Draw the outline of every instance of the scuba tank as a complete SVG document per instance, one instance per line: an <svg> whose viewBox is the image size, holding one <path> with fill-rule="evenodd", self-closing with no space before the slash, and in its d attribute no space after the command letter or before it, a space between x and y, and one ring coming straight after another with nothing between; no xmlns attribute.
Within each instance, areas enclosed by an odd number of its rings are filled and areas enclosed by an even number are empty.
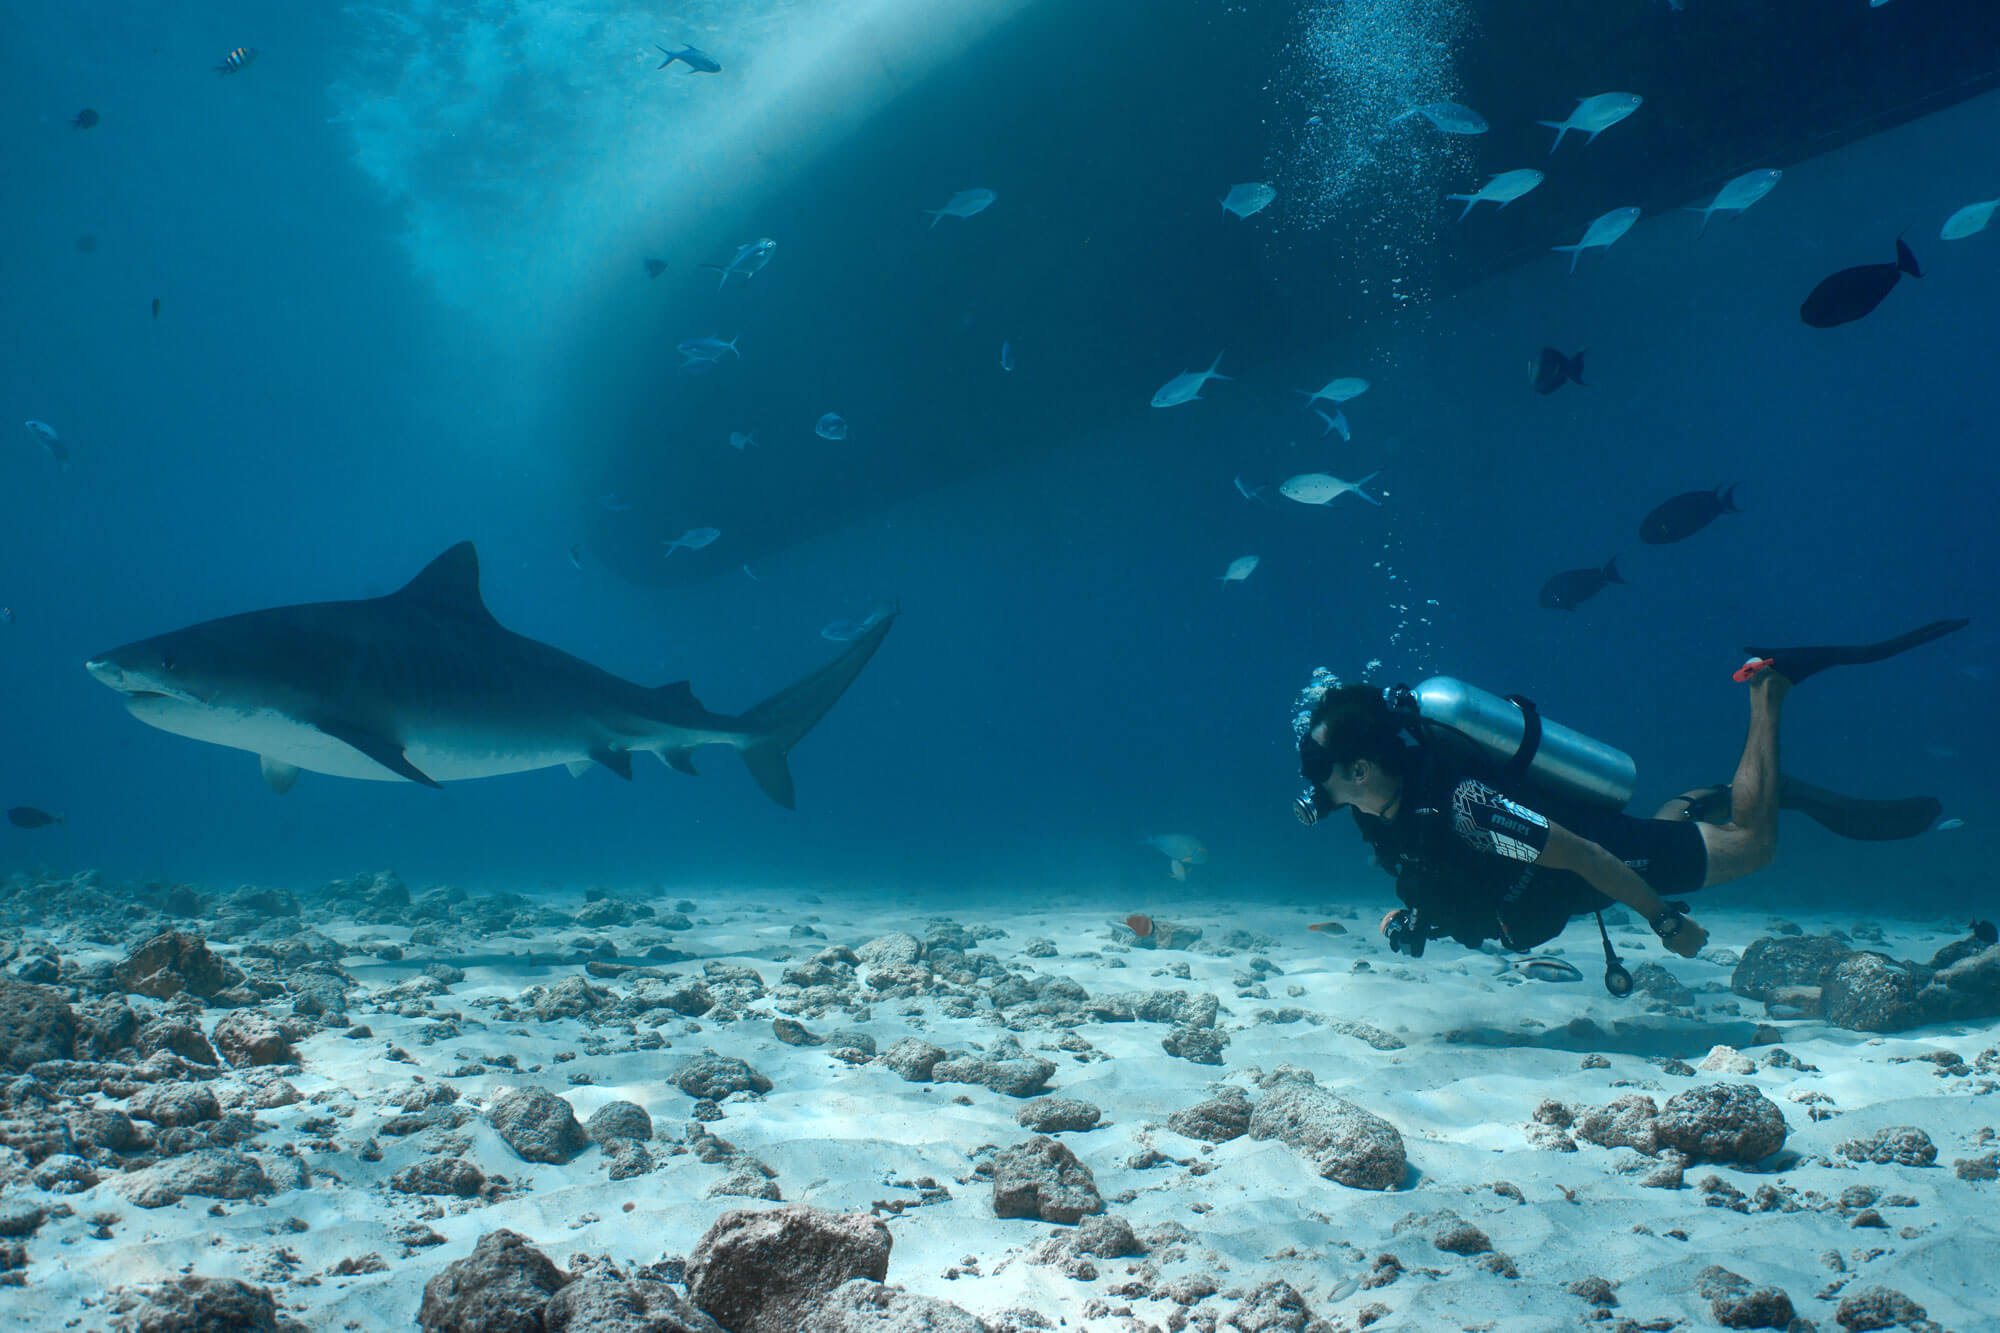
<svg viewBox="0 0 2000 1333"><path fill-rule="evenodd" d="M1453 678L1439 676L1413 687L1402 683L1383 689L1384 700L1405 731L1421 743L1426 727L1445 728L1464 738L1494 764L1502 781L1522 782L1557 796L1591 805L1621 810L1630 800L1636 784L1636 764L1626 753L1544 718L1532 701L1518 695L1502 698ZM1334 809L1332 799L1314 782L1293 802L1299 822L1311 826Z"/></svg>
<svg viewBox="0 0 2000 1333"><path fill-rule="evenodd" d="M1504 699L1453 678L1439 676L1412 687L1400 683L1383 694L1392 712L1406 719L1448 727L1476 745L1509 778L1524 779L1543 789L1591 805L1621 810L1633 797L1637 766L1627 753L1544 718L1531 700L1515 694Z"/></svg>

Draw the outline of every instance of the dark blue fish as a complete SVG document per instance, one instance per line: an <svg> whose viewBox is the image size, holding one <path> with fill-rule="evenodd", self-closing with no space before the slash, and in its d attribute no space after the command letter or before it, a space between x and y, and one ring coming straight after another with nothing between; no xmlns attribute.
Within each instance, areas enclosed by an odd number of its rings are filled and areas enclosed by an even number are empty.
<svg viewBox="0 0 2000 1333"><path fill-rule="evenodd" d="M1897 257L1896 262L1853 267L1834 274L1817 285L1802 304L1800 314L1803 323L1816 328L1832 328L1861 318L1872 312L1905 275L1923 277L1915 255L1899 237L1896 243Z"/></svg>
<svg viewBox="0 0 2000 1333"><path fill-rule="evenodd" d="M649 277L656 279L668 268L666 261L650 258L646 258L644 264Z"/></svg>
<svg viewBox="0 0 2000 1333"><path fill-rule="evenodd" d="M100 123L100 114L93 109L85 108L72 121L73 128L83 130L93 128Z"/></svg>
<svg viewBox="0 0 2000 1333"><path fill-rule="evenodd" d="M1614 555L1602 569L1586 568L1565 571L1549 579L1539 591L1538 604L1547 609L1573 610L1610 584L1626 584L1617 570Z"/></svg>
<svg viewBox="0 0 2000 1333"><path fill-rule="evenodd" d="M12 808L7 812L10 823L17 827L25 829L35 829L63 823L63 816L47 812L33 807L22 806Z"/></svg>
<svg viewBox="0 0 2000 1333"><path fill-rule="evenodd" d="M1544 347L1535 361L1531 362L1531 386L1536 393L1545 395L1553 393L1567 383L1574 383L1581 387L1589 387L1581 377L1584 371L1583 358L1587 349L1581 349L1572 357L1566 357L1556 348Z"/></svg>
<svg viewBox="0 0 2000 1333"><path fill-rule="evenodd" d="M1733 496L1736 485L1680 494L1661 504L1647 515L1640 527L1640 539L1647 544L1666 544L1680 541L1700 530L1721 515L1740 513Z"/></svg>
<svg viewBox="0 0 2000 1333"><path fill-rule="evenodd" d="M688 65L691 72L718 73L722 70L720 64L706 53L691 45L686 45L679 51L670 51L663 46L655 45L667 57L656 69L664 70L678 60Z"/></svg>

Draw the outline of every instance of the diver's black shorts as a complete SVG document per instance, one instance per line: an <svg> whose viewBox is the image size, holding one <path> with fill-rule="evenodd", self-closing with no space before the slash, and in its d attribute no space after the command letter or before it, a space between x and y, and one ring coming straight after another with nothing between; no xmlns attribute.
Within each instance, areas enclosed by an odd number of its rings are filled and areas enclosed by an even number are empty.
<svg viewBox="0 0 2000 1333"><path fill-rule="evenodd" d="M1598 843L1638 873L1663 898L1672 899L1702 888L1707 874L1707 850L1698 825L1694 821L1642 819L1613 812L1595 812L1566 824L1572 832ZM1555 937L1573 917L1595 913L1616 904L1572 872L1555 872L1533 876L1516 900L1503 906L1499 915L1506 928L1506 942L1515 949L1530 949Z"/></svg>

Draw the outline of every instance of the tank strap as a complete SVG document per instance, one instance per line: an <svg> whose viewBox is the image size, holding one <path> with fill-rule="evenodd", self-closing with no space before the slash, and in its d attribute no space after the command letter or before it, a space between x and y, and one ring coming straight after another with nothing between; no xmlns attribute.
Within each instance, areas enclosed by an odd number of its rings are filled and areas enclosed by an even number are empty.
<svg viewBox="0 0 2000 1333"><path fill-rule="evenodd" d="M1512 781L1525 778L1538 752L1543 735L1543 721L1537 705L1525 696L1515 694L1507 696L1507 700L1521 710L1524 724L1522 740L1517 750L1500 771Z"/></svg>

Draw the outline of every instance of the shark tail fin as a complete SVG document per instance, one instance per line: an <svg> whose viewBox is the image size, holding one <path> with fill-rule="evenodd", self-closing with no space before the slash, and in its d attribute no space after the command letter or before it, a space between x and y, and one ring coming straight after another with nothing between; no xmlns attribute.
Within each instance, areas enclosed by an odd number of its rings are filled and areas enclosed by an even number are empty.
<svg viewBox="0 0 2000 1333"><path fill-rule="evenodd" d="M898 609L889 605L870 617L869 628L832 661L730 721L744 736L738 747L747 768L765 794L787 809L795 808L794 784L786 761L790 750L832 707L872 657L893 623Z"/></svg>

